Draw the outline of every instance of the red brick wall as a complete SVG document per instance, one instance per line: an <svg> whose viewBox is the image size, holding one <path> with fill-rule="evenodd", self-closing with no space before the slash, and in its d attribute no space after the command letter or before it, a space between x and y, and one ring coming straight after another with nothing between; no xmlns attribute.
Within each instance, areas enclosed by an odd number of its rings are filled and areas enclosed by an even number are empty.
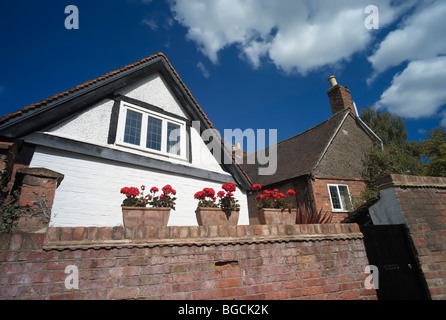
<svg viewBox="0 0 446 320"><path fill-rule="evenodd" d="M311 181L314 203L314 208L318 211L322 209L324 212L327 211L333 212L333 221L333 223L337 223L342 221L349 214L346 212L334 212L332 211L332 207L328 188L327 184L339 184L348 185L352 202L353 204L360 198L362 193L365 189L366 185L364 181L357 179L339 179L323 177L315 177L315 179Z"/></svg>
<svg viewBox="0 0 446 320"><path fill-rule="evenodd" d="M263 226L173 227L125 229L120 227L108 228L48 228L47 233L18 233L0 236L0 299L184 299L188 300L215 299L258 299L376 299L376 292L365 288L364 281L368 275L363 272L368 262L358 225L328 225ZM65 281L69 275L64 272L68 265L75 265L79 271L79 289L65 289Z"/></svg>
<svg viewBox="0 0 446 320"><path fill-rule="evenodd" d="M17 180L12 191L15 187L19 191L18 202L20 209L14 224L14 231L33 232L47 227L50 221L52 207L56 190L64 176L62 174L43 168L29 168L23 167L17 169L14 175L14 180Z"/></svg>
<svg viewBox="0 0 446 320"><path fill-rule="evenodd" d="M380 189L395 188L401 208L405 218L419 258L432 298L446 300L446 178L432 177L420 177L401 175L391 175L378 180L381 185Z"/></svg>

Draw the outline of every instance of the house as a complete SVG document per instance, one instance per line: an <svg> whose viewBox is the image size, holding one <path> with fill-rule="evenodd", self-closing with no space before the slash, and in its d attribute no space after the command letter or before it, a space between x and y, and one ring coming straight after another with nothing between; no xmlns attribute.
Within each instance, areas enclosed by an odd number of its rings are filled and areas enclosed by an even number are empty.
<svg viewBox="0 0 446 320"><path fill-rule="evenodd" d="M160 189L168 183L177 191L176 211L172 211L168 225L180 226L197 225L195 214L197 202L193 195L207 186L219 192L223 183L235 183L238 187L235 195L241 206L239 224L248 224L247 192L252 189L249 177L235 161L222 161L221 157L228 156L232 159L231 151L222 143L220 153L210 152L201 132L208 131L213 139L223 141L208 118L169 61L162 53L158 53L7 115L0 118L0 135L3 141L17 142L22 147L17 165L48 169L63 174L65 178L57 190L53 205L50 226L63 227L90 226L118 226L123 224L121 206L124 197L119 191L124 187L156 186Z"/></svg>
<svg viewBox="0 0 446 320"><path fill-rule="evenodd" d="M332 117L312 128L302 133L269 147L266 153L277 155L277 169L273 175L259 175L260 164L249 164L246 158L243 162L243 167L250 177L253 184L259 184L265 189L277 189L285 194L289 188L297 192L292 205L304 204L314 212L319 210L333 212L333 222L338 222L343 220L351 209L355 199L359 198L365 187L365 182L363 178L363 159L370 146L375 143L382 144L381 140L373 132L359 117L349 89L338 84L335 77L330 77L331 88L327 91L332 111ZM252 224L257 224L257 212L254 193L249 196L250 220Z"/></svg>

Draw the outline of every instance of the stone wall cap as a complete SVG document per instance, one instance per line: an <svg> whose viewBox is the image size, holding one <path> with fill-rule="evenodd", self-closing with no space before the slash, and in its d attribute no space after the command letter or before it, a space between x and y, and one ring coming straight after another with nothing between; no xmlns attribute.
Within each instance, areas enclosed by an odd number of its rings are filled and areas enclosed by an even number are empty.
<svg viewBox="0 0 446 320"><path fill-rule="evenodd" d="M446 178L444 177L415 176L398 174L392 174L381 177L377 179L377 185L379 186L379 190L383 190L388 188L397 187L431 188L446 188Z"/></svg>
<svg viewBox="0 0 446 320"><path fill-rule="evenodd" d="M306 225L248 225L226 226L184 226L127 228L121 227L48 227L43 247L44 250L85 249L113 248L122 247L147 247L180 245L178 246L229 244L270 243L279 242L301 241L306 242L362 239L363 235L358 224L346 224Z"/></svg>
<svg viewBox="0 0 446 320"><path fill-rule="evenodd" d="M58 184L64 179L64 175L60 173L44 168L20 168L16 171L18 175L29 175L33 176L50 178L55 179L57 180Z"/></svg>
<svg viewBox="0 0 446 320"><path fill-rule="evenodd" d="M13 145L14 147L14 143L10 142L0 142L0 149L10 149Z"/></svg>

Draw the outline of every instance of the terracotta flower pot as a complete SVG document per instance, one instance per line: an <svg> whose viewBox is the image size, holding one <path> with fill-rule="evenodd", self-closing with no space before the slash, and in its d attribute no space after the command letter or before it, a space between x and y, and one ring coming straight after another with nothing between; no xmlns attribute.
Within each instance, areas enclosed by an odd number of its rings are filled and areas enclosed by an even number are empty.
<svg viewBox="0 0 446 320"><path fill-rule="evenodd" d="M201 207L197 208L195 212L199 226L223 225L237 225L239 218L239 211L225 211L219 208L209 208Z"/></svg>
<svg viewBox="0 0 446 320"><path fill-rule="evenodd" d="M124 223L124 227L129 228L140 226L167 226L169 220L171 208L164 208L130 207L122 207L123 217Z"/></svg>
<svg viewBox="0 0 446 320"><path fill-rule="evenodd" d="M266 208L258 210L258 214L259 222L263 225L269 225L278 224L291 225L296 224L297 209L285 209L282 213L282 209L264 209Z"/></svg>

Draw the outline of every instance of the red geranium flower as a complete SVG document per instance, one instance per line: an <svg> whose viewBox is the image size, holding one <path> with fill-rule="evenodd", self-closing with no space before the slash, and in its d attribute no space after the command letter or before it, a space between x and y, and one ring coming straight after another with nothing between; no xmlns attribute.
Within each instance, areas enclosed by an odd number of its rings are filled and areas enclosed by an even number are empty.
<svg viewBox="0 0 446 320"><path fill-rule="evenodd" d="M297 194L296 193L296 192L290 189L290 190L287 191L287 195L291 197Z"/></svg>
<svg viewBox="0 0 446 320"><path fill-rule="evenodd" d="M215 197L215 190L211 188L204 188L203 191L206 197L212 198Z"/></svg>
<svg viewBox="0 0 446 320"><path fill-rule="evenodd" d="M172 187L169 185L167 185L162 188L163 193L167 195L174 192L171 191L173 191Z"/></svg>
<svg viewBox="0 0 446 320"><path fill-rule="evenodd" d="M123 187L120 192L125 195L126 195L127 198L133 198L137 197L140 193L138 188L132 187Z"/></svg>
<svg viewBox="0 0 446 320"><path fill-rule="evenodd" d="M260 190L262 188L260 184L254 184L252 188L254 190Z"/></svg>
<svg viewBox="0 0 446 320"><path fill-rule="evenodd" d="M194 196L194 198L200 200L204 200L205 198L206 197L204 192L202 191L197 192Z"/></svg>
<svg viewBox="0 0 446 320"><path fill-rule="evenodd" d="M159 191L160 190L156 187L152 187L150 190L151 193L155 193Z"/></svg>
<svg viewBox="0 0 446 320"><path fill-rule="evenodd" d="M226 191L227 192L235 192L236 190L236 185L233 183L226 183L222 185L222 189Z"/></svg>

